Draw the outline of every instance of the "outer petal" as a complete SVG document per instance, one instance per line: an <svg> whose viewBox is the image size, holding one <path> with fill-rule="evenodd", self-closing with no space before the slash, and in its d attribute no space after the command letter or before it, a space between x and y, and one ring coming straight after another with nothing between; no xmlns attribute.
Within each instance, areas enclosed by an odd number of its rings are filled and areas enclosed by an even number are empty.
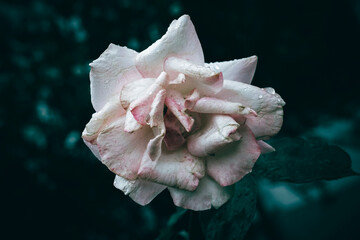
<svg viewBox="0 0 360 240"><path fill-rule="evenodd" d="M237 81L245 83L250 84L253 78L256 69L257 61L257 56L251 56L251 57L234 60L233 61L217 62L206 64L204 66L208 66L215 71L220 72L224 73L223 74L224 79L229 80Z"/></svg>
<svg viewBox="0 0 360 240"><path fill-rule="evenodd" d="M143 154L149 141L153 135L151 129L146 126L132 133L124 132L125 116L122 116L103 130L98 136L97 141L102 162L113 172L118 175L128 179L133 180L137 178L137 174Z"/></svg>
<svg viewBox="0 0 360 240"><path fill-rule="evenodd" d="M249 126L252 131L257 138L264 138L276 134L281 128L283 120L283 107L285 103L282 99L274 90L269 88L265 89L261 89L257 87L239 82L225 80L223 89L215 96L218 98L233 102L239 102L252 109L257 113L257 117L250 115L247 116L246 126Z"/></svg>
<svg viewBox="0 0 360 240"><path fill-rule="evenodd" d="M213 206L214 208L218 208L228 201L231 197L233 193L234 186L222 187L216 182L206 175L205 177L200 180L199 185L196 190L192 192L184 190L173 188L169 188L170 193L173 199L175 205L181 207L192 210L199 211L209 209Z"/></svg>
<svg viewBox="0 0 360 240"><path fill-rule="evenodd" d="M221 115L210 115L205 121L204 125L201 130L200 130L194 134L189 136L187 142L187 147L190 153L195 156L202 157L212 155L221 148L232 142L240 140L240 135L237 131L240 126L236 121L229 116Z"/></svg>
<svg viewBox="0 0 360 240"><path fill-rule="evenodd" d="M188 152L186 148L182 148L175 151L168 152L164 149L161 156L157 161L153 161L149 158L144 155L138 174L140 178L154 182L191 191L195 190L198 185L200 179L204 176L205 172L205 165L203 160L193 156Z"/></svg>
<svg viewBox="0 0 360 240"><path fill-rule="evenodd" d="M96 144L93 144L84 140L84 142L86 145L96 157L96 159L97 157L100 161L101 159L98 147Z"/></svg>
<svg viewBox="0 0 360 240"><path fill-rule="evenodd" d="M134 201L143 206L149 203L160 193L166 188L166 186L151 182L142 180L136 180L130 181L117 175L116 176L114 182L114 186L120 190L123 191L125 195L129 195Z"/></svg>
<svg viewBox="0 0 360 240"><path fill-rule="evenodd" d="M113 44L110 44L108 48L102 53L100 57L91 63L90 64L91 68L90 75L91 100L95 110L98 111L107 103L110 97L119 92L122 86L126 83L141 78L140 74L137 70L135 66L135 58L138 53L132 50L125 47L121 47Z"/></svg>
<svg viewBox="0 0 360 240"><path fill-rule="evenodd" d="M249 128L245 125L242 125L238 131L241 136L241 140L236 142L231 143L216 153L215 156L210 156L206 158L207 162L207 173L214 179L222 186L226 186L234 184L251 171L253 166L258 158L260 154L260 148L255 138Z"/></svg>
<svg viewBox="0 0 360 240"><path fill-rule="evenodd" d="M194 27L188 15L184 15L177 20L174 20L169 27L165 35L145 50L140 53L136 58L136 65L141 74L145 77L157 77L163 70L163 63L168 56L175 56L183 58L200 65L204 64L204 58L201 46Z"/></svg>

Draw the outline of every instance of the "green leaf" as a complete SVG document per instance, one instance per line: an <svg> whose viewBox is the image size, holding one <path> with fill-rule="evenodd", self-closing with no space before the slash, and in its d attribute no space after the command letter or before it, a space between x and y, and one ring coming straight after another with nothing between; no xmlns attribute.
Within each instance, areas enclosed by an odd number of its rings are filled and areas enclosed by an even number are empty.
<svg viewBox="0 0 360 240"><path fill-rule="evenodd" d="M199 214L201 225L207 240L239 240L243 239L252 223L256 210L256 203L257 189L255 181L251 174L249 174L236 184L234 196L225 204L217 210L209 210L201 212Z"/></svg>
<svg viewBox="0 0 360 240"><path fill-rule="evenodd" d="M269 142L276 150L275 152L264 155L259 158L253 169L254 174L263 176L272 180L279 181L287 181L297 183L305 183L320 180L328 180L341 178L343 177L357 175L351 168L351 160L348 154L343 150L336 146L330 145L318 139L310 139L306 140L299 138L292 138L287 137L275 139Z"/></svg>

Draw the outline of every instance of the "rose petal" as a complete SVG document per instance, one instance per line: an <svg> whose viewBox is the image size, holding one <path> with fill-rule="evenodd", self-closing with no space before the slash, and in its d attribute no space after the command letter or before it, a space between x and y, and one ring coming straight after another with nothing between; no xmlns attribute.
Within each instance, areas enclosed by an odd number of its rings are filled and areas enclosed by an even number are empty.
<svg viewBox="0 0 360 240"><path fill-rule="evenodd" d="M120 190L124 192L125 195L129 195L134 201L143 206L148 204L149 203L160 193L166 188L166 186L151 182L142 180L136 180L130 181L117 175L116 176L114 182L114 186Z"/></svg>
<svg viewBox="0 0 360 240"><path fill-rule="evenodd" d="M195 101L192 102L186 101L185 104L190 111L201 113L227 114L241 114L243 115L252 114L256 116L256 112L249 108L244 106L240 103L236 103L210 97L204 97L199 99L195 102Z"/></svg>
<svg viewBox="0 0 360 240"><path fill-rule="evenodd" d="M142 77L135 67L135 58L138 53L130 49L112 44L110 44L108 48L101 54L101 56L90 64L91 68L90 75L91 102L95 110L98 111L104 106L113 95L119 93L123 85L130 81L142 78Z"/></svg>
<svg viewBox="0 0 360 240"><path fill-rule="evenodd" d="M218 98L229 101L234 102L239 102L248 107L252 109L257 113L257 117L251 115L247 115L246 125L249 126L252 131L257 138L265 138L273 135L277 133L280 129L282 125L283 119L283 111L282 107L286 104L285 103L278 94L276 94L271 91L267 91L254 86L235 81L225 80L223 89L215 96Z"/></svg>
<svg viewBox="0 0 360 240"><path fill-rule="evenodd" d="M128 109L128 108L130 104L141 96L145 95L147 91L150 87L155 81L157 79L153 78L146 78L138 80L125 84L123 87L120 94L120 100L121 104L124 109Z"/></svg>
<svg viewBox="0 0 360 240"><path fill-rule="evenodd" d="M167 87L169 79L167 73L163 72L162 72L152 85L149 88L143 96L141 96L134 101L130 104L129 108L131 112L134 117L140 124L145 125L147 124L147 119L151 109L151 104L152 104L157 93L161 90Z"/></svg>
<svg viewBox="0 0 360 240"><path fill-rule="evenodd" d="M201 92L205 94L216 93L220 91L222 87L223 83L223 77L222 73L217 72L213 71L210 67L206 67L201 65L197 65L185 59L180 58L176 57L170 57L164 62L164 67L165 71L169 73L170 78L174 78L177 74L182 73L186 76L187 81L178 88L182 90L182 92L186 92L194 88L196 88Z"/></svg>
<svg viewBox="0 0 360 240"><path fill-rule="evenodd" d="M99 133L106 125L110 123L115 119L125 114L125 112L121 106L121 105L117 95L113 96L101 110L93 114L92 117L89 122L86 126L82 134L82 137L85 141L90 142L96 143L96 139Z"/></svg>
<svg viewBox="0 0 360 240"><path fill-rule="evenodd" d="M90 143L92 142L87 142L87 141L83 139L84 142L91 151L96 157L96 159L97 157L100 161L101 159L99 152L98 146L95 144Z"/></svg>
<svg viewBox="0 0 360 240"><path fill-rule="evenodd" d="M240 126L238 123L229 116L223 115L210 115L204 120L203 127L199 131L194 134L189 136L187 140L187 147L190 153L195 156L202 157L214 154L217 151L221 148L234 141L238 141L241 137L237 131Z"/></svg>
<svg viewBox="0 0 360 240"><path fill-rule="evenodd" d="M97 139L101 160L111 171L118 175L128 179L133 180L137 178L137 174L141 161L149 140L153 137L153 133L149 127L143 127L132 133L124 132L125 116L122 116L101 131Z"/></svg>
<svg viewBox="0 0 360 240"><path fill-rule="evenodd" d="M158 183L191 191L195 190L198 185L200 179L204 176L205 170L205 165L203 160L193 156L188 152L186 148L182 148L175 151L170 152L165 149L164 148L160 157L157 161L153 161L145 155L142 160L140 168L138 172L139 177L143 179Z"/></svg>
<svg viewBox="0 0 360 240"><path fill-rule="evenodd" d="M197 188L194 192L173 188L169 188L170 193L176 206L198 211L209 209L213 206L214 208L218 208L228 201L231 197L233 193L234 189L234 185L232 186L222 187L216 182L209 177L207 175L201 179Z"/></svg>
<svg viewBox="0 0 360 240"><path fill-rule="evenodd" d="M274 152L275 150L272 146L265 142L261 140L260 140L258 141L257 142L260 147L261 153L262 154L264 154Z"/></svg>
<svg viewBox="0 0 360 240"><path fill-rule="evenodd" d="M174 20L169 27L165 35L139 54L136 58L136 65L141 74L145 77L157 77L163 70L163 63L167 57L175 55L183 58L200 65L204 64L204 58L201 46L194 27L188 15L184 15L177 20Z"/></svg>
<svg viewBox="0 0 360 240"><path fill-rule="evenodd" d="M255 138L249 128L245 124L238 129L241 136L241 140L229 144L225 147L219 151L213 156L209 156L206 158L207 162L207 173L214 179L222 186L226 186L234 184L251 171L252 168L258 158L260 154L260 148Z"/></svg>
<svg viewBox="0 0 360 240"><path fill-rule="evenodd" d="M165 103L168 108L175 116L188 132L190 131L194 123L194 119L188 115L185 111L186 109L184 105L185 100L184 99L181 93L178 92L173 90L169 90L167 94L167 96L165 100Z"/></svg>
<svg viewBox="0 0 360 240"><path fill-rule="evenodd" d="M237 81L245 83L250 84L253 78L255 71L257 63L257 56L250 56L252 57L245 58L229 61L221 62L217 62L206 64L204 66L208 66L215 71L220 72L224 73L223 74L224 79L229 80Z"/></svg>
<svg viewBox="0 0 360 240"><path fill-rule="evenodd" d="M165 126L163 118L163 115L164 103L166 95L166 91L163 89L158 92L151 106L151 110L149 114L149 124L152 129L155 136L154 138L150 140L147 146L146 150L144 154L144 157L148 157L153 161L157 161L161 154L161 150L162 150L161 146L165 135Z"/></svg>
<svg viewBox="0 0 360 240"><path fill-rule="evenodd" d="M130 110L131 109L127 109L125 122L124 131L131 133L141 128L142 126L142 125L138 123L132 114Z"/></svg>
<svg viewBox="0 0 360 240"><path fill-rule="evenodd" d="M164 143L165 143L168 150L172 151L177 149L182 146L185 142L186 141L183 135L184 134L186 130L172 113L171 111L167 111L164 117L164 121L166 129L166 133L164 139Z"/></svg>

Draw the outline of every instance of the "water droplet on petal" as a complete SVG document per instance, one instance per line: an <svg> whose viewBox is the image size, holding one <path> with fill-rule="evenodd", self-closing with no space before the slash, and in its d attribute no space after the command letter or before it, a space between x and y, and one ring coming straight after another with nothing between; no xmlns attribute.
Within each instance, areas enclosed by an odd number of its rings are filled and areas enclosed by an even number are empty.
<svg viewBox="0 0 360 240"><path fill-rule="evenodd" d="M263 95L259 95L259 97L257 98L262 99L263 97Z"/></svg>
<svg viewBox="0 0 360 240"><path fill-rule="evenodd" d="M275 94L275 90L273 88L269 87L263 89L270 94Z"/></svg>

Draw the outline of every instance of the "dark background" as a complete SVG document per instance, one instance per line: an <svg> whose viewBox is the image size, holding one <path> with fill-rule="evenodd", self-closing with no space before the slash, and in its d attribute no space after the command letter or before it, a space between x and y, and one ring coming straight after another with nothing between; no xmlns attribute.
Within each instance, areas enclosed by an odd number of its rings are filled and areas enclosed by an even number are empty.
<svg viewBox="0 0 360 240"><path fill-rule="evenodd" d="M292 1L285 0L199 1L142 0L92 1L69 0L53 1L38 0L20 1L0 1L0 82L1 178L1 217L5 223L2 239L153 239L158 235L175 208L168 193L164 192L146 207L141 207L112 186L114 175L94 157L81 140L80 136L93 111L90 101L88 71L88 64L102 53L111 42L141 51L163 35L171 21L185 13L190 15L201 41L206 61L221 61L257 55L259 60L253 84L262 87L272 86L286 100L284 123L280 136L295 136L318 137L344 148L352 157L355 169L359 170L360 153L359 149L360 119L359 83L360 1L354 0L315 0ZM258 214L247 239L359 239L360 233L360 182L353 177L342 181L324 182L302 186L271 183L261 180L262 214ZM301 204L296 205L289 192L295 193ZM271 192L279 186L282 192ZM318 194L310 194L313 188Z"/></svg>

